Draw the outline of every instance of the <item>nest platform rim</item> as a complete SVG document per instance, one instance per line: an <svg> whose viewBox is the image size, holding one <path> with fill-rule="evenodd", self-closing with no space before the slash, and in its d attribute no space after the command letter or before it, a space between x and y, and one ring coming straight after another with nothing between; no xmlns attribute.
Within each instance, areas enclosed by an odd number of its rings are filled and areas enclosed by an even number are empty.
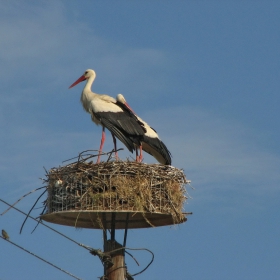
<svg viewBox="0 0 280 280"><path fill-rule="evenodd" d="M79 228L98 229L111 229L112 221L112 214L115 213L115 229L124 229L127 227L130 229L143 228L147 228L163 226L170 226L174 225L181 224L187 221L187 215L190 215L192 213L184 213L184 218L179 221L175 221L172 215L167 213L155 212L130 211L130 210L117 211L105 210L101 211L95 210L69 210L65 211L54 212L50 213L41 215L40 218L45 221L51 223Z"/></svg>
<svg viewBox="0 0 280 280"><path fill-rule="evenodd" d="M48 193L48 197L46 203L46 211L40 218L46 221L58 224L84 228L103 228L102 221L104 215L105 217L105 227L110 228L110 213L116 213L118 221L115 228L119 229L126 228L126 217L128 212L131 218L129 219L128 228L143 228L179 224L186 221L186 215L182 213L183 205L187 198L187 194L185 185L189 183L185 176L183 170L170 166L158 164L146 164L127 161L114 161L101 163L97 165L90 162L75 162L65 166L61 166L57 168L53 168L47 173ZM133 223L138 220L139 226Z"/></svg>

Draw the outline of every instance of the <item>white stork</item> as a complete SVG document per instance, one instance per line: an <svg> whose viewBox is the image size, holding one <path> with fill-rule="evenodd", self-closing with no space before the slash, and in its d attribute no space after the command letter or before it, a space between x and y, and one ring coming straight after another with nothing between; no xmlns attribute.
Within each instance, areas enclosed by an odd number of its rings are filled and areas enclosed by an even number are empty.
<svg viewBox="0 0 280 280"><path fill-rule="evenodd" d="M160 139L156 131L138 116L137 116L128 104L122 94L118 94L117 97L117 101L120 103L125 105L127 109L131 111L137 118L144 127L146 131L144 135L139 137L141 144L139 147L140 149L140 155L138 158L137 147L136 150L136 160L138 161L142 161L143 156L142 155L142 149L146 152L153 156L159 163L167 165L171 165L171 154L165 145Z"/></svg>
<svg viewBox="0 0 280 280"><path fill-rule="evenodd" d="M68 88L71 88L83 81L87 80L87 81L81 95L81 102L85 111L91 115L92 121L98 125L102 124L102 135L97 162L98 163L100 162L100 158L105 140L105 127L111 132L113 139L115 152L117 157L116 141L115 136L127 147L130 152L134 151L136 146L140 146L140 142L139 137L144 135L146 131L143 124L138 119L130 110L118 102L114 98L104 94L97 94L92 92L91 89L92 84L95 79L96 75L94 70L89 69L84 72L84 74Z"/></svg>

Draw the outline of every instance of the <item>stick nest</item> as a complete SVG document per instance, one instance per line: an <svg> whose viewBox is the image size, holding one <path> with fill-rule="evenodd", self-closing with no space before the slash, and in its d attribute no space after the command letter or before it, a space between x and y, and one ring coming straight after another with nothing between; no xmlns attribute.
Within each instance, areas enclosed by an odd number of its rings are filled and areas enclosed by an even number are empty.
<svg viewBox="0 0 280 280"><path fill-rule="evenodd" d="M90 162L77 162L58 168L52 168L47 175L48 190L47 209L47 214L63 211L81 211L86 210L123 212L121 211L134 212L142 212L143 216L147 213L158 213L171 215L175 224L185 221L185 214L182 212L184 203L187 198L185 186L188 182L182 170L170 166L158 164L147 164L128 161L118 161L104 162L97 164Z"/></svg>

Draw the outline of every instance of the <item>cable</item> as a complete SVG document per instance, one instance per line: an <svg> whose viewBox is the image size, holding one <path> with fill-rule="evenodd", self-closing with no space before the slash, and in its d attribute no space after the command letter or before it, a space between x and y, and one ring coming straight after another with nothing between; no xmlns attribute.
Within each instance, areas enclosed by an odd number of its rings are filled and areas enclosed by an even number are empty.
<svg viewBox="0 0 280 280"><path fill-rule="evenodd" d="M44 262L45 262L50 265L63 272L76 279L81 280L83 279L79 278L63 269L55 265L48 261L33 253L24 248L13 242L8 239L4 238L5 237L0 236L2 239L8 242L24 251L30 254Z"/></svg>
<svg viewBox="0 0 280 280"><path fill-rule="evenodd" d="M90 251L91 250L93 250L94 249L81 243L78 243L78 242L63 234L49 226L45 224L41 221L36 219L29 215L28 217L43 225L53 231L64 237L78 245ZM19 212L24 215L26 216L28 215L24 212L13 206L0 198L0 201L11 207Z"/></svg>
<svg viewBox="0 0 280 280"><path fill-rule="evenodd" d="M154 259L154 253L148 249L144 248L133 248L123 247L115 249L109 252L104 253L100 250L95 249L78 242L63 234L49 226L45 224L41 221L36 219L22 211L10 204L0 198L1 203L2 202L26 216L45 226L46 227L62 236L78 245L88 250L91 254L96 255L100 258L103 263L103 259L104 255L107 259L111 253L121 250L144 250L149 252L152 254L152 258L148 265L142 270L139 272L135 274L134 274L130 276L135 276L140 274L144 272L152 263ZM12 243L16 246L23 249L24 250L31 254L33 254L34 253L32 253L17 245L12 242L10 243ZM123 268L124 267L119 267L115 269ZM34 256L41 258L39 257L34 254ZM3 240L4 238L0 236ZM11 241L7 240L5 240L9 242ZM132 255L127 252L129 255Z"/></svg>
<svg viewBox="0 0 280 280"><path fill-rule="evenodd" d="M132 250L145 250L151 253L152 255L152 260L150 262L144 269L137 273L131 275L131 276L135 276L140 274L144 272L144 271L148 269L148 268L152 263L154 260L154 253L148 249L144 248L135 249L133 248L127 248L125 249Z"/></svg>
<svg viewBox="0 0 280 280"><path fill-rule="evenodd" d="M131 276L135 276L140 274L144 272L152 263L154 260L154 254L151 250L144 248L136 248L120 247L122 248L118 248L108 252L106 252L106 255L109 255L114 252L121 250L143 250L147 251L152 254L152 258L148 265L142 270L139 272L131 275ZM126 267L123 266L119 267L118 267L112 271L114 271L117 269L124 268ZM112 272L111 270L110 274Z"/></svg>

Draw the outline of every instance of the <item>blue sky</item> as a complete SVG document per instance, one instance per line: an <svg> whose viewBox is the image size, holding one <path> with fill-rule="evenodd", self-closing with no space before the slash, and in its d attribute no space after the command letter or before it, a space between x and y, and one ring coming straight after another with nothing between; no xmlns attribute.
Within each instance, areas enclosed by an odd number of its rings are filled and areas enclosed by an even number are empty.
<svg viewBox="0 0 280 280"><path fill-rule="evenodd" d="M185 224L179 226L129 231L127 246L132 247L145 247L155 252L155 260L151 267L135 279L192 279L196 280L219 279L278 279L280 275L279 261L280 255L279 191L280 171L280 109L280 65L280 2L274 1L84 1L2 1L0 5L0 125L1 129L0 142L2 147L0 160L1 198L11 203L27 192L43 185L39 178L44 176L44 168L49 169L87 149L98 149L102 129L91 122L90 116L83 111L79 99L83 84L68 91L68 87L88 68L95 69L97 76L92 88L94 92L115 96L121 92L138 115L156 129L173 156L173 165L184 170L194 189L188 188L190 197L184 209L194 213ZM31 235L34 223L30 220L20 236L19 229L24 218L13 210L0 217L0 229L5 228L13 241L49 260L83 279L95 279L104 273L99 260L80 248L41 226ZM69 277L1 240L0 279L70 279ZM102 236L101 231L69 228L53 226L78 241L96 248L101 248ZM129 272L137 273L149 260L149 255L137 252L132 254L140 261L140 269L128 259ZM24 211L28 211L39 193L22 200L18 205ZM108 135L104 150L112 150L112 138ZM145 162L154 163L154 159L145 154ZM123 159L131 155L125 151L120 154ZM121 241L123 232L119 231L117 236ZM0 204L1 213L7 208ZM37 217L40 210L32 214Z"/></svg>

